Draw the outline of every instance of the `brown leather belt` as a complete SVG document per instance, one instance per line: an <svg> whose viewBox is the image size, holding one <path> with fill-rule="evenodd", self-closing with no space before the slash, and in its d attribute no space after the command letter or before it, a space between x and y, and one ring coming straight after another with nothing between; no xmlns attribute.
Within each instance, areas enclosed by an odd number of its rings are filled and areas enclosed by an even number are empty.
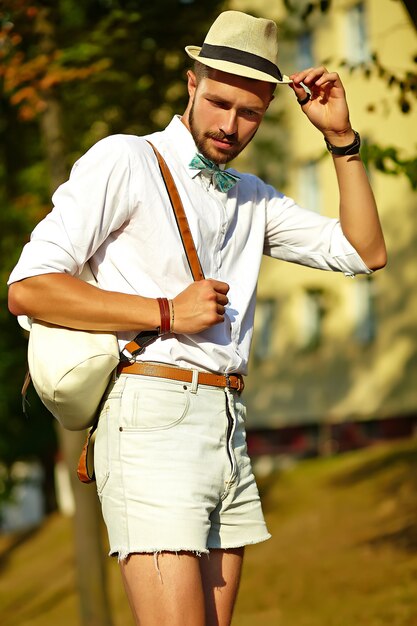
<svg viewBox="0 0 417 626"><path fill-rule="evenodd" d="M118 368L118 373L131 374L169 379L189 383L193 382L193 374L194 370L170 366L156 363L146 362L138 362L131 364L125 364L121 363ZM232 389L241 393L244 388L244 382L243 377L239 374L218 374L203 372L199 371L197 375L197 384Z"/></svg>

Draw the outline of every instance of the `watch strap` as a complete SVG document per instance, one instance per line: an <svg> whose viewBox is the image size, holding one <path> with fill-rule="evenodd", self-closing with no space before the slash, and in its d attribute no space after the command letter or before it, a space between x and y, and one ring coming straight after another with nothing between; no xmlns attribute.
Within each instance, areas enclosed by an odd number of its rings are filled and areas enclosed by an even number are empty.
<svg viewBox="0 0 417 626"><path fill-rule="evenodd" d="M327 148L332 155L339 156L345 156L358 154L360 150L361 143L361 139L359 134L357 131L353 130L355 137L354 141L348 145L344 146L335 146L328 141L325 137L324 137Z"/></svg>

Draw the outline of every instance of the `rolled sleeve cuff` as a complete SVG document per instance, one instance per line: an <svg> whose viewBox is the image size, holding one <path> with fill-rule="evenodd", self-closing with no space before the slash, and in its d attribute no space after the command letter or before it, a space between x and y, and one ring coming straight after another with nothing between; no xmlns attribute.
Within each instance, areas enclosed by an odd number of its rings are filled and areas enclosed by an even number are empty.
<svg viewBox="0 0 417 626"><path fill-rule="evenodd" d="M353 277L357 274L371 274L372 270L368 268L356 250L343 234L339 222L337 222L333 233L330 252L330 256L333 257L340 271L349 277Z"/></svg>
<svg viewBox="0 0 417 626"><path fill-rule="evenodd" d="M52 273L67 273L75 275L79 273L79 267L76 261L62 248L51 242L41 241L32 241L24 247L18 263L11 273L7 282L8 285L33 276Z"/></svg>

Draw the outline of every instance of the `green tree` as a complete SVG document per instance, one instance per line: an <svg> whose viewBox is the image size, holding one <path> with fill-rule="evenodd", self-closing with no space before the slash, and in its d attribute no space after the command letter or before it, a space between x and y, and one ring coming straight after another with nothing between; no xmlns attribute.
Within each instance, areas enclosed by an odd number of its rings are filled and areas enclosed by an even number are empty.
<svg viewBox="0 0 417 626"><path fill-rule="evenodd" d="M186 101L184 75L187 59L182 47L188 43L200 41L219 4L215 1L203 8L196 3L165 0L147 4L138 1L94 0L78 3L74 0L49 1L5 0L1 15L0 50L2 91L0 115L0 132L4 147L0 162L0 176L3 184L0 199L6 234L0 247L0 270L4 279L1 290L0 344L4 348L0 382L3 401L0 405L0 426L3 433L0 460L7 469L17 458L40 457L46 450L52 457L56 451L55 436L52 420L37 402L29 410L31 418L27 421L20 413L18 396L25 365L25 339L17 330L14 320L6 312L6 290L4 283L30 230L49 209L51 192L67 177L71 163L94 142L106 135L120 132L140 134L150 132L167 122L174 112L182 112ZM78 483L74 477L73 487L76 501L75 543L80 589L82 623L89 626L110 626L111 622L106 596L95 491ZM69 460L74 475L74 464L82 443L79 435L58 430L60 445Z"/></svg>

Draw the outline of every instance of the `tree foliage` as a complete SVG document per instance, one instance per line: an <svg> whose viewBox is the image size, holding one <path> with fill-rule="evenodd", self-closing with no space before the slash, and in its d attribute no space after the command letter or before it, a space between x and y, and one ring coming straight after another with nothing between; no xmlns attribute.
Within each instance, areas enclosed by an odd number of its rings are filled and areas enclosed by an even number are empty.
<svg viewBox="0 0 417 626"><path fill-rule="evenodd" d="M186 102L184 75L189 60L183 49L186 44L201 43L209 23L219 11L219 2L214 0L204 6L189 0L161 0L151 3L130 0L3 0L0 11L0 224L2 234L0 245L0 272L2 280L0 290L0 343L3 357L0 366L0 430L0 462L9 468L15 459L33 456L46 460L55 454L56 444L52 419L33 394L30 399L29 418L24 416L21 409L20 390L26 367L26 339L7 310L6 280L33 226L50 210L51 181L63 177L50 172L58 165L46 150L45 135L54 131L50 124L43 127L46 108L55 98L63 112L62 123L54 134L48 136L48 151L55 140L65 144L66 161L60 171L67 175L72 163L97 140L112 133L148 133L164 125L175 112L181 113Z"/></svg>
<svg viewBox="0 0 417 626"><path fill-rule="evenodd" d="M411 114L417 105L417 53L409 61L409 67L403 70L389 68L382 63L378 53L373 51L368 61L357 64L351 63L346 59L327 58L319 61L325 65L335 64L350 73L361 74L365 80L376 79L384 82L393 104L405 115ZM415 151L411 156L405 157L398 147L366 142L361 151L362 156L368 167L372 166L377 170L388 175L405 176L413 189L417 189L417 144L410 148ZM295 39L303 33L314 30L321 20L332 8L332 0L316 0L308 2L299 2L295 0L283 0L288 14L281 27L286 39ZM416 11L412 2L402 2L409 14L414 27L416 27ZM372 113L377 110L375 103L369 102L367 106L368 112Z"/></svg>

